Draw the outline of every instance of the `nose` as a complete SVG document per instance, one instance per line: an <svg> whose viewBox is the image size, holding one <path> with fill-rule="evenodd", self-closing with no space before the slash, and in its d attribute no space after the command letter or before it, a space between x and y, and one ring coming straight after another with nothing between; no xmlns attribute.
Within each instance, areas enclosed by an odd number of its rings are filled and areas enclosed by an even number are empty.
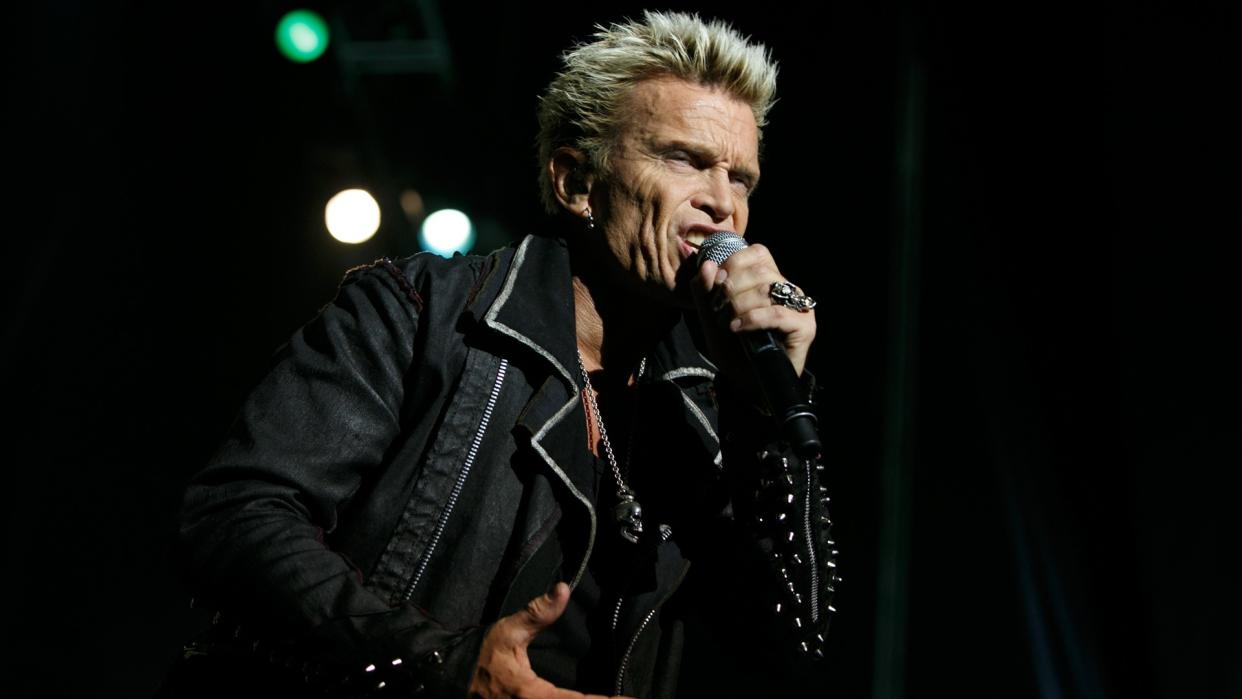
<svg viewBox="0 0 1242 699"><path fill-rule="evenodd" d="M736 206L728 172L718 168L709 168L703 171L703 177L701 187L692 200L692 206L709 214L714 224L719 224L733 216Z"/></svg>

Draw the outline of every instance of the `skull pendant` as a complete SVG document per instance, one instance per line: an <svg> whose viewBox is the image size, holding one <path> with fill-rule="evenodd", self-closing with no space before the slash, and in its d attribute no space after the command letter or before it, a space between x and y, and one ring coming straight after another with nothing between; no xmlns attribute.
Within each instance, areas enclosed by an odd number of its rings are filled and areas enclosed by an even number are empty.
<svg viewBox="0 0 1242 699"><path fill-rule="evenodd" d="M630 543L638 543L640 536L643 532L642 515L642 507L634 498L633 494L629 492L623 492L619 494L620 501L613 507L613 515L621 536Z"/></svg>

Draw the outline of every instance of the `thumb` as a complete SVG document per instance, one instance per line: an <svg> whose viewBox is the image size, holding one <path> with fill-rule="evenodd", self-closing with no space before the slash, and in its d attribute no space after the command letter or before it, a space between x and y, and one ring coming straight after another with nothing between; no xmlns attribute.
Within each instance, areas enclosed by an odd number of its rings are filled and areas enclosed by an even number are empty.
<svg viewBox="0 0 1242 699"><path fill-rule="evenodd" d="M706 260L701 265L695 278L695 282L692 286L692 292L695 297L702 301L712 290L717 282L718 284L717 275L720 270L719 266L714 261Z"/></svg>
<svg viewBox="0 0 1242 699"><path fill-rule="evenodd" d="M529 644L539 632L555 623L566 609L570 594L570 587L565 582L559 582L547 594L536 597L529 602L524 609L512 615L517 623L520 639L523 644Z"/></svg>

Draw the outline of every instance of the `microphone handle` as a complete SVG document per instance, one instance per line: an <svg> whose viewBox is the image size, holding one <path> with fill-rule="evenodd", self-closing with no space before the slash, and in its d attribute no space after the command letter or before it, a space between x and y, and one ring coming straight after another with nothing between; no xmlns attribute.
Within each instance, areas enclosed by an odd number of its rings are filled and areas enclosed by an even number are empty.
<svg viewBox="0 0 1242 699"><path fill-rule="evenodd" d="M770 331L755 331L742 334L743 346L750 358L750 364L769 410L777 421L781 436L799 456L808 459L817 457L823 452L817 428L817 418L806 397L800 395L799 387L801 383L787 355L784 347Z"/></svg>

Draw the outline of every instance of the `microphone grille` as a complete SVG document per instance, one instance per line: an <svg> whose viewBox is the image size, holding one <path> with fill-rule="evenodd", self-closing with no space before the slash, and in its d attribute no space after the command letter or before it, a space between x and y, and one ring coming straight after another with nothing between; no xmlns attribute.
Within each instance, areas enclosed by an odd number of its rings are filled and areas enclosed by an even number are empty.
<svg viewBox="0 0 1242 699"><path fill-rule="evenodd" d="M719 231L708 236L700 247L698 253L700 266L705 260L710 260L720 265L733 254L747 246L745 240L734 232L726 231Z"/></svg>

